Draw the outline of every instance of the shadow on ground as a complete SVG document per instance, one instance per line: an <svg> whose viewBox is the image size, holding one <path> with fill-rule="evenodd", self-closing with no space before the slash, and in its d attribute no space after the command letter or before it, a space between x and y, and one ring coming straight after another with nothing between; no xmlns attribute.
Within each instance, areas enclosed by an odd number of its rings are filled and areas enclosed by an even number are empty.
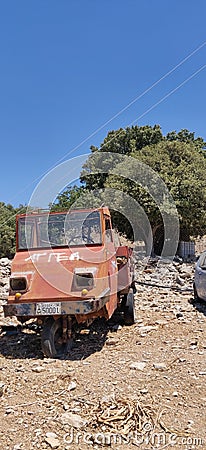
<svg viewBox="0 0 206 450"><path fill-rule="evenodd" d="M196 310L197 310L201 313L206 317L206 301L200 299L196 299L192 298L190 302Z"/></svg>
<svg viewBox="0 0 206 450"><path fill-rule="evenodd" d="M34 322L28 325L6 328L0 333L0 354L6 358L11 359L43 359L44 357L41 348L41 330ZM103 319L97 319L88 327L83 327L79 328L75 335L72 348L66 356L60 359L73 360L81 360L85 359L92 354L101 351L107 339L108 332L111 331L115 332L116 331L121 320L118 316L114 316L107 322Z"/></svg>

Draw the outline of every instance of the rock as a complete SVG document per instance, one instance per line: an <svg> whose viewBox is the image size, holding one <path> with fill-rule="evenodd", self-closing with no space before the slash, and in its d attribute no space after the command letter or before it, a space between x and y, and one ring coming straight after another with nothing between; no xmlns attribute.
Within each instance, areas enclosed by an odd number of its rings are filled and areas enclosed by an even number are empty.
<svg viewBox="0 0 206 450"><path fill-rule="evenodd" d="M175 391L172 393L173 397L178 397L178 393L179 392Z"/></svg>
<svg viewBox="0 0 206 450"><path fill-rule="evenodd" d="M193 275L194 271L193 266L189 266L189 267L185 264L184 264L180 266L178 270L179 270L179 272L183 278L191 278Z"/></svg>
<svg viewBox="0 0 206 450"><path fill-rule="evenodd" d="M44 358L43 363L46 364L56 364L57 360L53 359Z"/></svg>
<svg viewBox="0 0 206 450"><path fill-rule="evenodd" d="M140 326L139 329L140 334L146 334L154 330L156 330L159 328L156 326L151 326L147 325L149 326Z"/></svg>
<svg viewBox="0 0 206 450"><path fill-rule="evenodd" d="M52 432L47 432L46 435L47 438L56 438L57 439L58 438L56 434Z"/></svg>
<svg viewBox="0 0 206 450"><path fill-rule="evenodd" d="M186 283L185 282L178 274L176 278L176 283L182 286Z"/></svg>
<svg viewBox="0 0 206 450"><path fill-rule="evenodd" d="M170 265L168 268L169 272L173 273L177 273L177 269L174 265Z"/></svg>
<svg viewBox="0 0 206 450"><path fill-rule="evenodd" d="M195 341L190 342L190 346L197 346L198 344L198 340L193 340Z"/></svg>
<svg viewBox="0 0 206 450"><path fill-rule="evenodd" d="M11 264L11 261L7 258L1 258L0 261L0 265L6 267L4 266L9 266L10 268Z"/></svg>
<svg viewBox="0 0 206 450"><path fill-rule="evenodd" d="M4 383L0 383L0 397L3 396L4 390Z"/></svg>
<svg viewBox="0 0 206 450"><path fill-rule="evenodd" d="M59 447L60 445L60 441L58 439L56 434L54 433L47 433L46 435L45 442L49 444L52 449L55 449Z"/></svg>
<svg viewBox="0 0 206 450"><path fill-rule="evenodd" d="M61 422L65 425L69 425L75 428L81 428L85 426L87 422L79 415L67 412L66 412L61 415Z"/></svg>
<svg viewBox="0 0 206 450"><path fill-rule="evenodd" d="M146 388L144 388L140 390L140 393L143 394L143 395L148 393L148 389Z"/></svg>
<svg viewBox="0 0 206 450"><path fill-rule="evenodd" d="M75 389L77 386L76 382L72 381L69 385L67 389L67 390L71 391Z"/></svg>
<svg viewBox="0 0 206 450"><path fill-rule="evenodd" d="M162 325L161 326L167 325L168 322L165 320L159 319L161 320L157 320L154 322L158 325Z"/></svg>
<svg viewBox="0 0 206 450"><path fill-rule="evenodd" d="M153 366L155 369L160 370L166 370L167 368L166 364L164 363L154 363Z"/></svg>
<svg viewBox="0 0 206 450"><path fill-rule="evenodd" d="M106 344L108 346L117 345L119 342L119 340L117 339L112 338L108 340L107 339Z"/></svg>
<svg viewBox="0 0 206 450"><path fill-rule="evenodd" d="M32 368L32 371L38 373L42 372L46 369L44 367L40 366L36 366Z"/></svg>
<svg viewBox="0 0 206 450"><path fill-rule="evenodd" d="M130 369L138 370L143 371L146 365L146 363L144 362L134 362L130 365Z"/></svg>
<svg viewBox="0 0 206 450"><path fill-rule="evenodd" d="M14 409L8 407L7 409L6 407L5 413L8 414L14 414Z"/></svg>
<svg viewBox="0 0 206 450"><path fill-rule="evenodd" d="M67 405L66 402L63 406L63 409L66 411L68 411L70 407L68 403Z"/></svg>
<svg viewBox="0 0 206 450"><path fill-rule="evenodd" d="M188 425L190 428L193 424L194 426L194 421L190 419L188 421Z"/></svg>
<svg viewBox="0 0 206 450"><path fill-rule="evenodd" d="M183 313L179 312L177 313L176 314L177 319L178 318L182 318L183 317Z"/></svg>

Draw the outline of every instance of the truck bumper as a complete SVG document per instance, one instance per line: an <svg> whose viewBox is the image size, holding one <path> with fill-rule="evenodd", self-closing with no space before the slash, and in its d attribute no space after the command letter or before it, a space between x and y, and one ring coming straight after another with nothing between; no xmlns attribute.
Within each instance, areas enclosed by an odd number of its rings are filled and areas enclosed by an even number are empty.
<svg viewBox="0 0 206 450"><path fill-rule="evenodd" d="M99 311L102 308L108 303L110 298L109 294L111 289L106 289L98 298L94 299L94 298L82 300L62 301L60 300L57 302L52 299L47 302L42 302L42 303L34 301L31 303L19 303L3 305L3 308L5 317L12 316L16 316L39 317L43 315L47 316L60 315L77 315L88 314ZM56 314L52 310L52 305L57 305L58 303L58 308ZM47 305L51 305L51 309L50 307L47 311Z"/></svg>

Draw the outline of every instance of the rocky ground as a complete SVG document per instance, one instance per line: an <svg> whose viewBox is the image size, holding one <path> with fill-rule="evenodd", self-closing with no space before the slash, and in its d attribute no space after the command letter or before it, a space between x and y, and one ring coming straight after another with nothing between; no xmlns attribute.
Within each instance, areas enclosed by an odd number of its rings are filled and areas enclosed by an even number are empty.
<svg viewBox="0 0 206 450"><path fill-rule="evenodd" d="M22 328L18 328L14 319L4 319L1 309L0 326L0 392L1 400L0 423L0 440L2 450L58 449L65 450L113 448L117 450L139 448L144 450L169 448L176 449L206 449L205 409L206 395L206 303L191 303L192 295L192 283L194 264L170 263L166 261L152 260L147 264L142 261L137 264L136 271L137 286L136 301L137 323L132 326L124 326L121 315L117 315L108 322L97 320L88 328L82 328L77 336L72 352L63 360L51 360L44 358L41 351L39 330L32 321ZM9 261L0 259L1 277L0 286L2 299L8 287Z"/></svg>

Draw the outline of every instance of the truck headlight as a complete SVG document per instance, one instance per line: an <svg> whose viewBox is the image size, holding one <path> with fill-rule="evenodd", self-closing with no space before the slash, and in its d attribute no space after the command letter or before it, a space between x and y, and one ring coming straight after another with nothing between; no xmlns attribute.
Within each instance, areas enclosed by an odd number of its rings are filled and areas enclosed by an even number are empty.
<svg viewBox="0 0 206 450"><path fill-rule="evenodd" d="M92 273L79 273L77 272L74 274L72 286L73 290L81 290L84 288L88 289L92 289L94 286L94 278Z"/></svg>
<svg viewBox="0 0 206 450"><path fill-rule="evenodd" d="M26 290L27 288L27 282L26 278L22 277L11 277L10 280L10 287L12 291L14 291L21 292Z"/></svg>

